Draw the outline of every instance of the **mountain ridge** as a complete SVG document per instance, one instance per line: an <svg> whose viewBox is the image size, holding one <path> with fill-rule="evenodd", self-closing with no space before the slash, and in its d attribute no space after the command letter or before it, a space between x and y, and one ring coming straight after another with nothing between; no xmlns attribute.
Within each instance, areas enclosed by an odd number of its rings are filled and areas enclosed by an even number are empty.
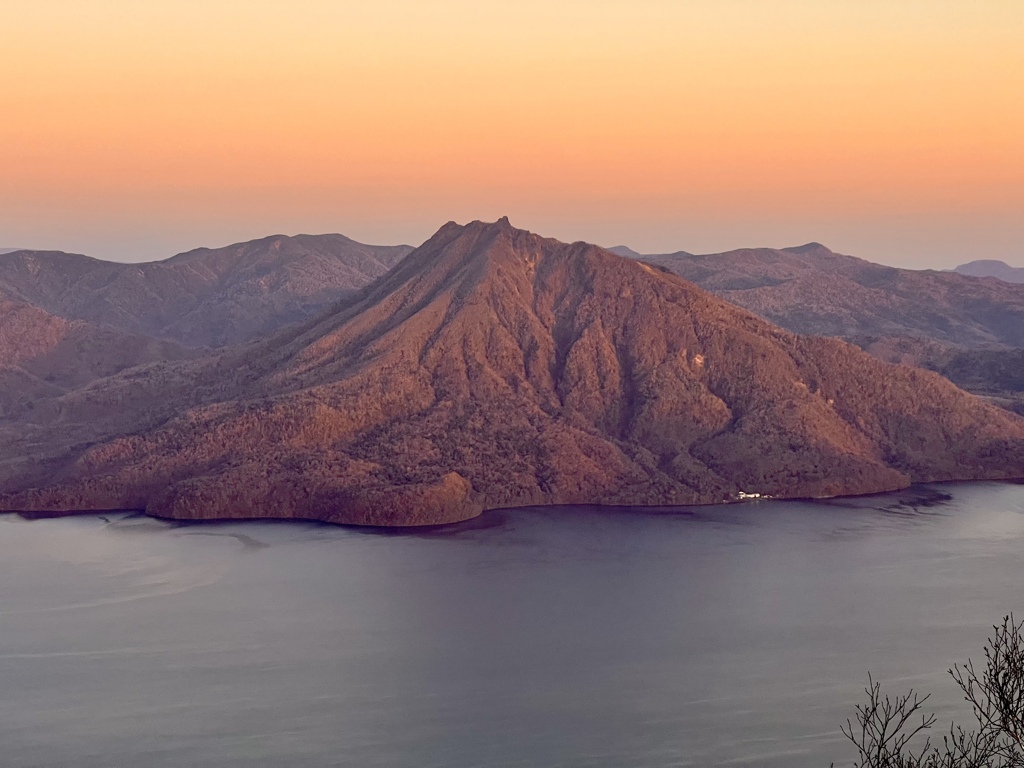
<svg viewBox="0 0 1024 768"><path fill-rule="evenodd" d="M877 264L855 257L837 253L816 242L783 249L747 248L715 254L694 255L682 251L670 254L640 256L641 260L667 268L726 299L794 332L851 339L858 337L921 337L958 345L1024 347L1024 287L1003 282L988 281L951 272L909 270Z"/></svg>
<svg viewBox="0 0 1024 768"><path fill-rule="evenodd" d="M20 251L0 255L0 298L30 303L50 313L69 319L105 324L131 333L172 339L192 347L219 346L248 341L315 314L344 295L372 281L413 249L408 246L366 246L342 235L275 235L219 248L199 248L159 261L134 264L104 261L87 256L49 251Z"/></svg>

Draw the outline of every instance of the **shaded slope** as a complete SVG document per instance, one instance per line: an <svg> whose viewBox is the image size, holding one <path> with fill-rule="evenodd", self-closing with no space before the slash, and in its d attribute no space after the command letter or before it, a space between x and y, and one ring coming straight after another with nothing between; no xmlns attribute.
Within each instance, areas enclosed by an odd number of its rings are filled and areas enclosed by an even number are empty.
<svg viewBox="0 0 1024 768"><path fill-rule="evenodd" d="M60 317L106 324L131 332L174 339L191 346L219 346L254 339L316 314L345 294L364 286L388 270L412 249L406 246L367 246L340 235L275 236L218 249L197 249L162 261L139 264L110 263L75 254L27 251L0 255L0 298L30 303Z"/></svg>
<svg viewBox="0 0 1024 768"><path fill-rule="evenodd" d="M504 219L495 224L447 225L394 269L327 316L247 349L227 351L204 361L115 377L70 395L31 427L32 443L45 453L46 477L7 456L0 465L4 508L51 509L138 508L175 518L300 517L364 524L423 524L463 519L489 507L542 503L685 504L730 501L742 491L785 496L812 496L870 492L901 487L913 480L1023 476L1024 421L963 393L934 373L880 362L839 340L797 337L662 271L583 243L567 245L512 228ZM176 404L153 411L153 401Z"/></svg>
<svg viewBox="0 0 1024 768"><path fill-rule="evenodd" d="M101 378L108 377L131 367L159 361L184 360L197 354L174 343L126 333L113 328L79 321L68 321L25 303L0 300L0 417L8 417L38 407L42 400L59 396Z"/></svg>
<svg viewBox="0 0 1024 768"><path fill-rule="evenodd" d="M881 360L919 366L940 373L959 387L1024 416L1024 349L973 349L926 340L898 338L858 339L857 344Z"/></svg>

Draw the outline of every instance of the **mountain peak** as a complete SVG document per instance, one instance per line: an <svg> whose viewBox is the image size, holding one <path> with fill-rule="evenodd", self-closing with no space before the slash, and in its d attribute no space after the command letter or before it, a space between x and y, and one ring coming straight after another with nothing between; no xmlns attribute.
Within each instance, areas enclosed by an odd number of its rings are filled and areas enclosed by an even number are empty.
<svg viewBox="0 0 1024 768"><path fill-rule="evenodd" d="M786 252L796 254L809 254L813 253L832 254L832 250L818 242L813 241L799 246L788 247L781 249Z"/></svg>
<svg viewBox="0 0 1024 768"><path fill-rule="evenodd" d="M993 277L1005 282L1018 283L1024 283L1024 267L1014 267L1001 260L987 259L973 261L957 266L953 271L970 277Z"/></svg>
<svg viewBox="0 0 1024 768"><path fill-rule="evenodd" d="M465 227L472 230L478 230L482 233L492 234L507 233L512 233L531 234L526 230L522 230L515 227L511 224L507 216L503 216L492 222L488 222L480 220L474 220Z"/></svg>
<svg viewBox="0 0 1024 768"><path fill-rule="evenodd" d="M617 255L627 258L638 259L642 257L642 254L624 245L618 245L607 248L608 251Z"/></svg>

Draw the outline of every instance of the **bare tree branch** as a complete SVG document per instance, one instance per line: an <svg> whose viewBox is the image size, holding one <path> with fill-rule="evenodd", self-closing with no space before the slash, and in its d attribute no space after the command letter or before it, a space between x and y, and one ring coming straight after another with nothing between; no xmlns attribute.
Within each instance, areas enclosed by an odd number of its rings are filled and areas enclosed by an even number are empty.
<svg viewBox="0 0 1024 768"><path fill-rule="evenodd" d="M906 694L894 697L882 694L881 685L870 676L865 692L868 701L855 706L855 714L840 730L858 753L854 768L1024 768L1024 622L1017 623L1011 613L994 630L984 647L985 665L978 670L971 660L948 671L970 705L977 723L977 729L968 729L953 723L940 743L933 743L927 734L936 722L936 716L922 711L929 695L922 696L911 690Z"/></svg>

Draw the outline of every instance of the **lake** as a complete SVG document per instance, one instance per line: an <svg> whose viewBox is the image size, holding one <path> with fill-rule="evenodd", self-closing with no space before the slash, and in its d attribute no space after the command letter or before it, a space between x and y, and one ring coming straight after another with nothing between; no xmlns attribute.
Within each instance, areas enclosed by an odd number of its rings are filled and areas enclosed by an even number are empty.
<svg viewBox="0 0 1024 768"><path fill-rule="evenodd" d="M396 533L299 523L177 525L121 514L32 521L0 515L0 741L3 766L157 767L174 766L356 766L360 768L608 768L727 765L800 768L853 762L838 729L861 698L869 671L894 693L913 687L933 694L934 708L946 721L959 710L959 695L944 670L980 652L993 623L1010 610L1024 616L1024 484L970 483L919 487L897 494L816 503L775 501L677 511L548 508L492 512L472 523L441 529Z"/></svg>

